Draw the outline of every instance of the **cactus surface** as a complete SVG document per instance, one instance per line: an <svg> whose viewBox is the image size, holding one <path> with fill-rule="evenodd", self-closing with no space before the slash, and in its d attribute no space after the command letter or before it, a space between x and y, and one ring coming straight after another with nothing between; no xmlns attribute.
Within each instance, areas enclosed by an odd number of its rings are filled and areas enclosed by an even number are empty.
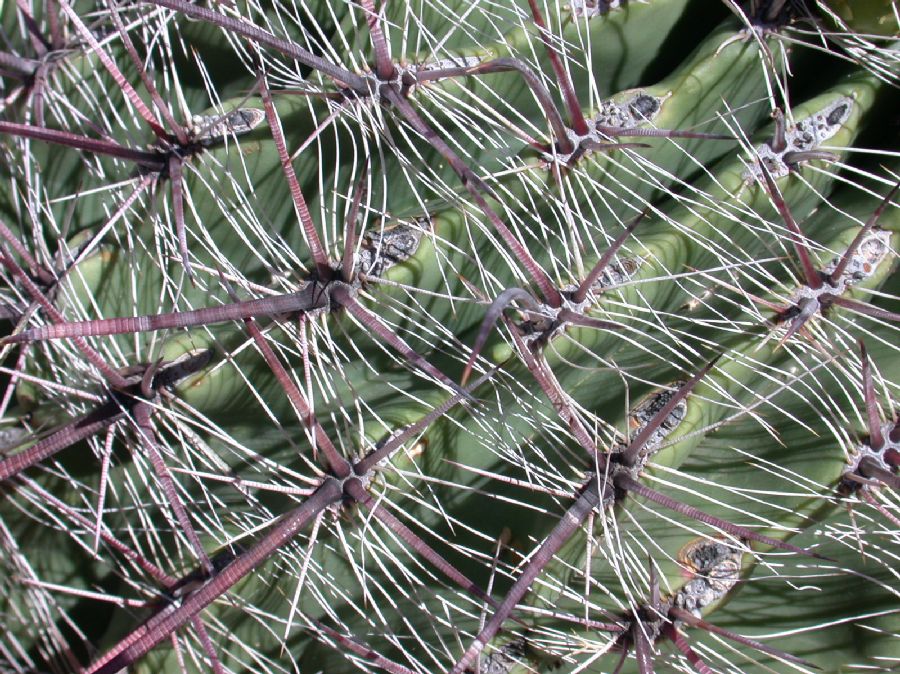
<svg viewBox="0 0 900 674"><path fill-rule="evenodd" d="M524 674L528 672L890 672L900 665L900 345L898 104L900 19L895 4L869 0L569 0L341 0L216 0L20 0L0 5L0 320L3 326L0 424L0 672L344 672Z"/></svg>

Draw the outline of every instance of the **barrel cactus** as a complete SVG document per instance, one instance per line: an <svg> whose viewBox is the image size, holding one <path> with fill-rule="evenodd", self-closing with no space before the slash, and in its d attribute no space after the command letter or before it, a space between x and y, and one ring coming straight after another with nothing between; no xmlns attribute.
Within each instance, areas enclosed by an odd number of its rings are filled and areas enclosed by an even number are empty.
<svg viewBox="0 0 900 674"><path fill-rule="evenodd" d="M3 391L0 403L0 666L3 672L570 672L885 672L900 665L897 559L900 554L897 281L900 164L896 148L900 28L896 3L795 0L347 1L23 0L2 6L0 248Z"/></svg>

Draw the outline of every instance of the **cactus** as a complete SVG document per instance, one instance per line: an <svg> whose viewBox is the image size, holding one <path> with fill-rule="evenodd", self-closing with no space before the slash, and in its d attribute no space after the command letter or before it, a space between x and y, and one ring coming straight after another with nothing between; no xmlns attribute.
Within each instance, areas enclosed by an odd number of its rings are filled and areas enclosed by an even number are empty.
<svg viewBox="0 0 900 674"><path fill-rule="evenodd" d="M0 669L4 672L534 672L888 672L900 659L896 561L900 548L897 303L898 162L890 131L897 100L900 24L880 2L687 0L528 2L243 2L24 0L3 9L0 222L3 394L0 401Z"/></svg>

